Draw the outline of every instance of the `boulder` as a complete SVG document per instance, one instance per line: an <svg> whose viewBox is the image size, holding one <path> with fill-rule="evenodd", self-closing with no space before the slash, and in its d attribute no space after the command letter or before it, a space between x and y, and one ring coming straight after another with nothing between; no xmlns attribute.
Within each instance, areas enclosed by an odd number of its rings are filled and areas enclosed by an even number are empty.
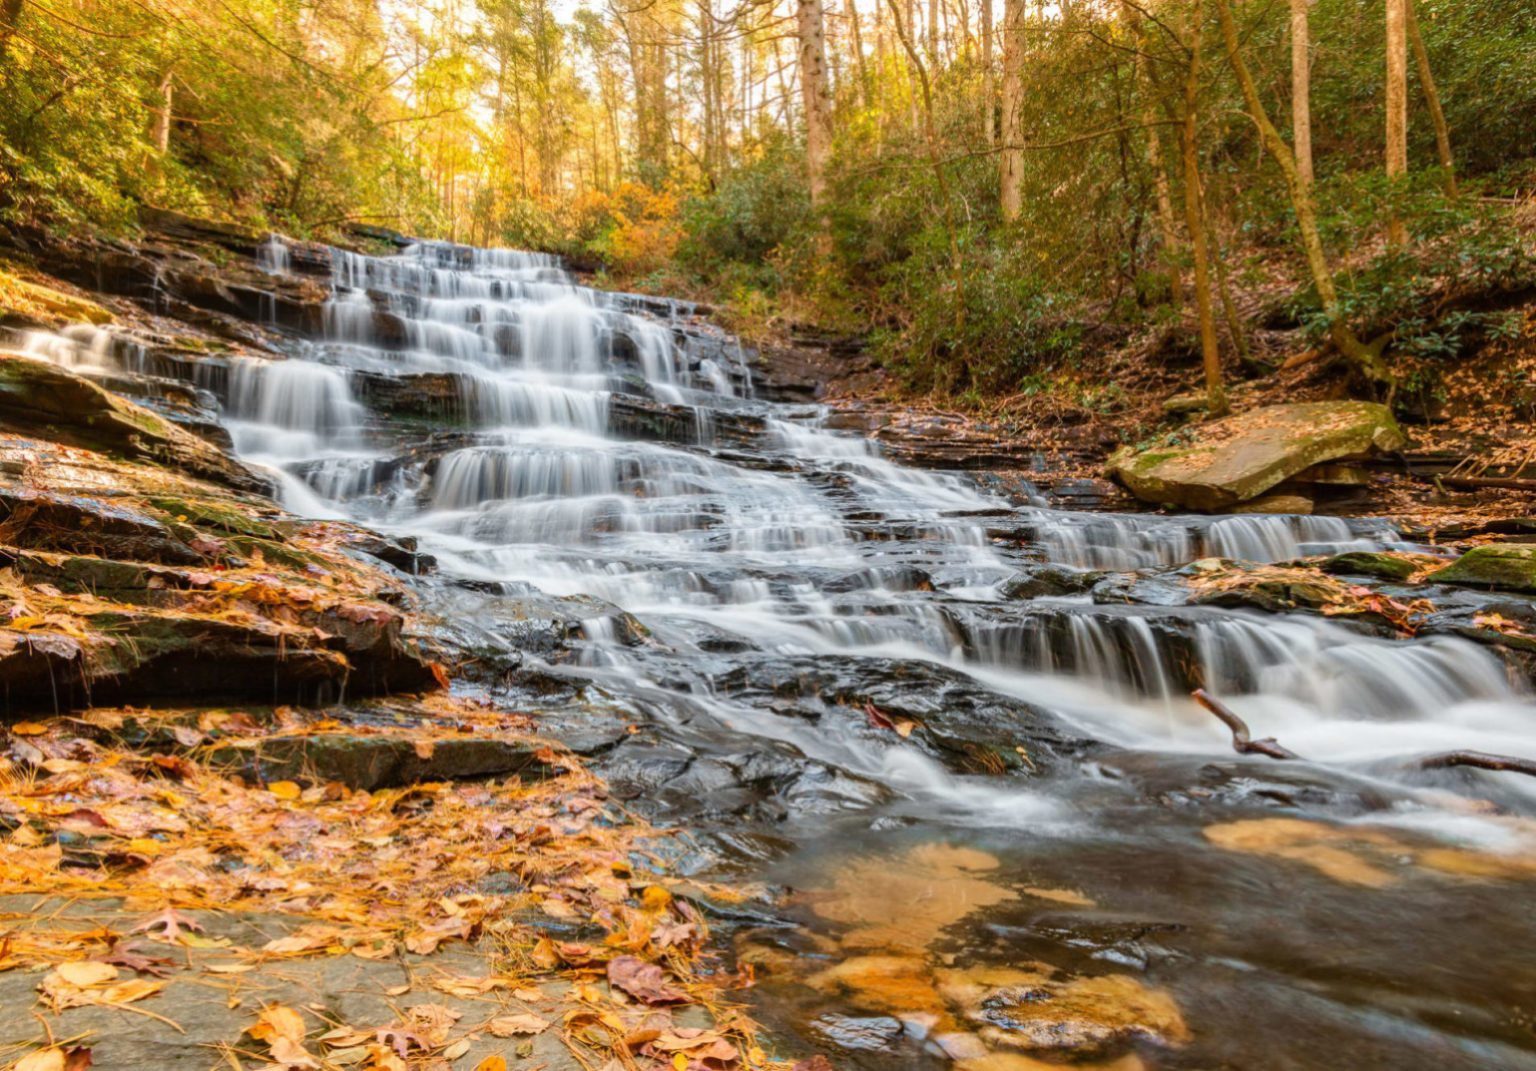
<svg viewBox="0 0 1536 1071"><path fill-rule="evenodd" d="M1110 458L1108 472L1144 501L1209 511L1222 511L1257 497L1291 477L1320 463L1402 448L1406 440L1386 405L1353 401L1333 401L1268 406L1202 427L1194 443L1138 451L1126 447Z"/></svg>
<svg viewBox="0 0 1536 1071"><path fill-rule="evenodd" d="M1335 575L1360 576L1399 581L1406 580L1417 570L1414 563L1403 558L1381 552L1353 551L1332 556L1321 563L1320 567L1323 572Z"/></svg>
<svg viewBox="0 0 1536 1071"><path fill-rule="evenodd" d="M1428 582L1536 593L1536 544L1490 544L1473 548L1449 566L1425 577Z"/></svg>

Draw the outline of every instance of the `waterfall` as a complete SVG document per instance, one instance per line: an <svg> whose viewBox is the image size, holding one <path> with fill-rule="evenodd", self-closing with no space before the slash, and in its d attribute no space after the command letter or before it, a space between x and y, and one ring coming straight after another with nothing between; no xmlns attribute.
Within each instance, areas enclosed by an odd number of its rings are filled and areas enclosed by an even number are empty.
<svg viewBox="0 0 1536 1071"><path fill-rule="evenodd" d="M322 340L295 340L290 360L234 362L226 412L239 452L278 471L291 509L346 515L417 537L448 574L509 589L598 600L578 615L585 673L681 729L712 718L720 731L771 740L946 808L979 814L974 787L930 764L894 733L843 732L729 694L715 684L722 666L749 678L778 658L840 659L839 666L930 666L965 675L988 694L1044 706L1098 738L1134 745L1231 755L1223 730L1186 698L1204 685L1246 712L1258 733L1289 732L1317 758L1406 753L1423 746L1440 718L1468 727L1464 745L1534 752L1532 704L1487 651L1457 639L1382 640L1317 617L1259 617L1215 608L1097 607L1081 597L1004 600L1004 581L1042 560L1088 570L1170 569L1209 555L1264 562L1393 542L1390 526L1324 517L1093 515L1014 505L954 474L919 471L890 462L873 439L827 428L825 407L775 405L753 398L740 350L694 322L687 305L585 288L544 254L420 242L389 258L335 251ZM434 393L422 412L451 411L449 429L368 412L351 392L353 371ZM654 631L654 642L634 644L614 622L621 609ZM623 393L629 438L613 431L614 396ZM751 449L735 434L751 418ZM1371 726L1393 726L1392 743Z"/></svg>

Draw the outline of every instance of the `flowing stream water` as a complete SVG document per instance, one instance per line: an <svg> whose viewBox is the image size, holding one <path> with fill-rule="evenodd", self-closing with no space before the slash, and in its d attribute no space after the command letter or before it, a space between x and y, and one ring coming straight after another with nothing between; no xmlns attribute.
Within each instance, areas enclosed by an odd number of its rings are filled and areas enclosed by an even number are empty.
<svg viewBox="0 0 1536 1071"><path fill-rule="evenodd" d="M1388 640L1320 617L1094 601L1089 571L1167 570L1211 555L1259 562L1400 543L1385 523L1327 517L1182 517L1072 513L1004 499L970 478L896 466L868 439L827 430L825 408L761 401L737 343L700 323L686 303L582 288L549 256L424 243L387 258L336 251L323 339L291 339L287 359L235 361L215 383L237 454L272 474L289 509L412 536L441 563L427 603L454 638L516 662L505 695L543 710L551 732L586 742L617 795L696 832L677 867L819 891L770 916L739 915L736 952L762 968L758 1013L805 1050L834 1049L849 1066L934 1068L987 1051L1091 1062L1129 1053L1116 1067L1536 1067L1536 964L1532 951L1530 789L1517 775L1418 770L1414 757L1453 748L1536 756L1536 709L1524 683L1487 649L1461 639ZM1181 1024L1143 1008L1142 1025L1022 1041L1007 1010L1025 999L984 973L1028 967L1074 977L1129 976L1142 991L1170 995ZM85 371L134 368L133 349L85 331L23 338L17 348ZM1227 729L1187 698L1201 684L1308 762L1235 757ZM260 257L265 271L288 271L287 248L275 239ZM991 994L967 1010L965 985Z"/></svg>

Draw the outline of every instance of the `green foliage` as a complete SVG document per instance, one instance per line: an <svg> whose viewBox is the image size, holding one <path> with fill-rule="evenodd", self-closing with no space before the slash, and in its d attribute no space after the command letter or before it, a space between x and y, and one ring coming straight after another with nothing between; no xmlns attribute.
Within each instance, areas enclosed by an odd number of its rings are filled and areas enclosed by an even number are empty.
<svg viewBox="0 0 1536 1071"><path fill-rule="evenodd" d="M684 206L682 219L685 235L678 249L678 259L706 276L722 273L730 265L757 271L761 285L774 285L776 274L768 261L772 254L812 227L811 208L802 173L788 145L771 145L761 156L729 172L714 190L693 195Z"/></svg>
<svg viewBox="0 0 1536 1071"><path fill-rule="evenodd" d="M916 390L956 394L972 390L988 395L1029 392L1033 377L1075 356L1082 337L1082 325L1074 318L1076 303L1037 274L1021 270L1016 258L994 248L985 256L972 252L957 296L947 269L947 246L937 234L924 235L928 247L892 267L885 290L888 301L905 303L910 319L900 331L888 331L879 338L878 352Z"/></svg>
<svg viewBox="0 0 1536 1071"><path fill-rule="evenodd" d="M93 224L117 229L132 221L139 205L175 208L300 231L361 217L397 224L432 223L436 198L417 161L384 124L394 121L399 102L387 92L388 72L379 67L378 14L365 4L322 10L291 0L236 0L227 6L171 19L153 5L108 0L94 6L87 26L73 26L51 7L23 4L18 33L9 39L0 78L0 219L70 226ZM157 143L166 84L172 95L167 153Z"/></svg>

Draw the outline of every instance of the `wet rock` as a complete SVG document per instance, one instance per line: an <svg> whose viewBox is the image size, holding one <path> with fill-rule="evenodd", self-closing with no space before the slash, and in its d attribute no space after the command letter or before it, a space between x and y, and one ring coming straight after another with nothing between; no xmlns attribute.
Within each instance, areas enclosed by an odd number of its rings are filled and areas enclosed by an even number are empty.
<svg viewBox="0 0 1536 1071"><path fill-rule="evenodd" d="M981 1038L994 1046L1067 1055L1090 1055L1114 1052L1141 1041L1172 1047L1186 1043L1191 1035L1175 1002L1166 992L1149 988L1125 974L1067 979L1059 977L1051 968L1042 966L1020 969L986 968L940 972L940 991L953 1004L964 1009L963 1016L978 1026Z"/></svg>
<svg viewBox="0 0 1536 1071"><path fill-rule="evenodd" d="M1315 507L1315 500L1307 495L1288 492L1277 492L1258 497L1230 507L1232 514L1300 515L1311 514Z"/></svg>
<svg viewBox="0 0 1536 1071"><path fill-rule="evenodd" d="M95 498L18 488L0 488L0 541L22 548L35 548L140 561L191 564L206 562L206 556L162 521L127 504Z"/></svg>
<svg viewBox="0 0 1536 1071"><path fill-rule="evenodd" d="M246 490L266 491L268 482L224 455L218 448L142 407L114 395L82 377L55 366L21 358L0 356L0 418L12 428L80 446L133 458L143 458L188 474Z"/></svg>
<svg viewBox="0 0 1536 1071"><path fill-rule="evenodd" d="M1194 597L1190 604L1234 608L1250 608L1274 613L1301 610L1319 610L1337 599L1336 592L1326 585L1300 577L1296 579L1257 579Z"/></svg>
<svg viewBox="0 0 1536 1071"><path fill-rule="evenodd" d="M413 740L405 737L328 733L309 736L264 738L251 747L218 748L210 757L210 762L234 764L249 779L264 781L292 780L305 784L341 783L352 789L373 790L427 782L478 778L516 774L527 780L540 780L556 772L539 757L540 746L529 742L479 738L432 740Z"/></svg>
<svg viewBox="0 0 1536 1071"><path fill-rule="evenodd" d="M1335 555L1322 562L1319 567L1323 572L1336 575L1363 576L1387 580L1407 580L1416 570L1414 564L1402 558L1383 553L1356 551Z"/></svg>
<svg viewBox="0 0 1536 1071"><path fill-rule="evenodd" d="M1321 462L1399 448L1406 441L1387 407L1369 402L1312 402L1265 407L1201 428L1195 443L1137 451L1127 448L1111 457L1107 470L1145 501L1211 511L1221 510L1255 498L1292 476Z"/></svg>
<svg viewBox="0 0 1536 1071"><path fill-rule="evenodd" d="M1105 576L1103 572L1077 569L1047 563L1030 569L1004 582L1000 590L1003 597L1011 599L1025 599L1043 596L1058 596L1082 594L1089 591Z"/></svg>
<svg viewBox="0 0 1536 1071"><path fill-rule="evenodd" d="M1426 578L1429 582L1532 593L1536 593L1536 545L1520 544L1490 544L1473 548L1449 566L1431 574Z"/></svg>
<svg viewBox="0 0 1536 1071"><path fill-rule="evenodd" d="M903 1024L895 1018L883 1016L871 1017L857 1017L834 1013L827 1013L816 1018L811 1025L814 1032L827 1042L842 1049L870 1051L887 1050L893 1047L903 1036Z"/></svg>
<svg viewBox="0 0 1536 1071"><path fill-rule="evenodd" d="M1061 727L1051 715L1016 699L991 692L961 673L928 663L841 655L817 657L756 659L730 668L715 678L715 688L735 698L758 702L780 715L827 723L829 731L854 733L897 746L917 746L948 767L961 772L1044 772L1066 757L1080 755L1090 743ZM905 736L881 723L880 716L897 726L907 725ZM879 716L869 715L867 707L874 707Z"/></svg>

